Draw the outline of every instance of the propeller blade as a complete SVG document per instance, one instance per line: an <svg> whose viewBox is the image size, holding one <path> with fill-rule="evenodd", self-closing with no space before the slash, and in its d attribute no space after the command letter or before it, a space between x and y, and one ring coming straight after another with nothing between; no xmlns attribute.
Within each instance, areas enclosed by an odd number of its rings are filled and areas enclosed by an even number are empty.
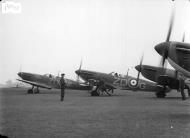
<svg viewBox="0 0 190 138"><path fill-rule="evenodd" d="M139 70L137 77L137 85L139 81L140 72Z"/></svg>
<svg viewBox="0 0 190 138"><path fill-rule="evenodd" d="M173 8L170 20L169 29L167 35L166 41L167 43L170 39L171 33L173 28L173 24L175 15L175 7L173 7Z"/></svg>
<svg viewBox="0 0 190 138"><path fill-rule="evenodd" d="M161 63L162 70L162 74L165 75L166 71L166 59L163 55Z"/></svg>
<svg viewBox="0 0 190 138"><path fill-rule="evenodd" d="M143 54L140 61L140 66L142 66L142 64L144 57L144 52Z"/></svg>
<svg viewBox="0 0 190 138"><path fill-rule="evenodd" d="M168 54L169 48L172 42L166 42L162 43L159 43L161 44L157 45L155 49L156 49L158 53L158 50L160 55L161 55L160 61L159 64L160 62L159 67L165 68L163 67L165 67L166 59L168 58Z"/></svg>
<svg viewBox="0 0 190 138"><path fill-rule="evenodd" d="M129 69L128 67L127 71L127 75L126 75L128 78Z"/></svg>
<svg viewBox="0 0 190 138"><path fill-rule="evenodd" d="M82 64L82 58L80 62L79 70L81 70Z"/></svg>
<svg viewBox="0 0 190 138"><path fill-rule="evenodd" d="M60 72L61 72L59 69L58 74L58 78L60 76Z"/></svg>
<svg viewBox="0 0 190 138"><path fill-rule="evenodd" d="M81 59L79 69L79 73L80 73L82 66L82 57ZM79 74L77 74L77 81L79 84Z"/></svg>
<svg viewBox="0 0 190 138"><path fill-rule="evenodd" d="M165 68L165 64L167 56L167 53L165 51L164 54L163 53L161 64L163 68Z"/></svg>
<svg viewBox="0 0 190 138"><path fill-rule="evenodd" d="M186 41L185 40L185 31L183 34L182 42Z"/></svg>
<svg viewBox="0 0 190 138"><path fill-rule="evenodd" d="M142 68L142 64L144 56L144 53L141 58L139 66L140 66L140 70L138 72L137 79L137 83L138 85L140 75Z"/></svg>
<svg viewBox="0 0 190 138"><path fill-rule="evenodd" d="M169 27L166 39L166 42L168 42L170 41L171 33L173 29L173 25L175 16L175 6L174 4L172 11L171 17L170 18ZM160 45L160 49L161 47L163 51L162 54L161 63L160 63L162 67L163 68L164 68L165 62L168 56L168 44L166 43L164 45Z"/></svg>

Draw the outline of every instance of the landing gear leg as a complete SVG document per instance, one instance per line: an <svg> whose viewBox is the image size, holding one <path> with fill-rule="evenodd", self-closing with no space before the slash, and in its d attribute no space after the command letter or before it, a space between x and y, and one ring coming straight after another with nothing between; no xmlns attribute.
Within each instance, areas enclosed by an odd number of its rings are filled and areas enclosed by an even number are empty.
<svg viewBox="0 0 190 138"><path fill-rule="evenodd" d="M109 90L106 89L105 91L107 95L111 96L113 93L113 89L107 89ZM111 90L111 94L110 92Z"/></svg>
<svg viewBox="0 0 190 138"><path fill-rule="evenodd" d="M181 89L182 100L186 100L186 95L185 97L184 89Z"/></svg>
<svg viewBox="0 0 190 138"><path fill-rule="evenodd" d="M186 97L184 91L184 84L185 86L184 81L183 79L180 79L180 93L181 91L182 100L186 100Z"/></svg>
<svg viewBox="0 0 190 138"><path fill-rule="evenodd" d="M158 91L160 92L156 92L156 97L159 98L165 98L166 94L164 91Z"/></svg>
<svg viewBox="0 0 190 138"><path fill-rule="evenodd" d="M186 89L188 90L188 97L190 97L190 88Z"/></svg>

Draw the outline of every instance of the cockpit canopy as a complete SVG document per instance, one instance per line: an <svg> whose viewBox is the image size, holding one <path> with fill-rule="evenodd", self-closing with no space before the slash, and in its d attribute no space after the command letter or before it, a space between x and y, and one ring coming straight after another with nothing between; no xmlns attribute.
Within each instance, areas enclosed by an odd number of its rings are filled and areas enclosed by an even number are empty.
<svg viewBox="0 0 190 138"><path fill-rule="evenodd" d="M43 75L49 78L55 78L55 76L51 74L45 74Z"/></svg>
<svg viewBox="0 0 190 138"><path fill-rule="evenodd" d="M112 75L110 76L117 77L122 77L124 76L116 72L112 72L108 74Z"/></svg>

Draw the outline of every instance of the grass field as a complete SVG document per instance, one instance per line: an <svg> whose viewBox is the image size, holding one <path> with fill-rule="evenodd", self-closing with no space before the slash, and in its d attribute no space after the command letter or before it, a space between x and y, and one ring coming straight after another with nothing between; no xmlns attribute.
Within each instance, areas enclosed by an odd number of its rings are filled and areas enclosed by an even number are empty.
<svg viewBox="0 0 190 138"><path fill-rule="evenodd" d="M71 137L81 138L88 137L93 138L110 137L114 138L118 137L129 138L159 138L190 138L190 99L182 101L179 93L175 92L171 93L164 99L156 99L153 93L124 91L116 90L114 96L94 97L89 96L88 92L82 91L66 90L65 102L60 102L60 94L58 90L41 90L41 94L26 94L26 89L20 88L5 88L0 90L0 134L6 135L10 138L40 138L44 137L51 138L62 138Z"/></svg>

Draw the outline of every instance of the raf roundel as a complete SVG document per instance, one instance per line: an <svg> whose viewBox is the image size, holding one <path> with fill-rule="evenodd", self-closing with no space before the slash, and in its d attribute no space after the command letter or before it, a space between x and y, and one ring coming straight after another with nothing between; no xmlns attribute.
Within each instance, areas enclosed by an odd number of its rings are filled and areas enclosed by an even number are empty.
<svg viewBox="0 0 190 138"><path fill-rule="evenodd" d="M133 79L132 78L129 82L129 86L133 88L137 87L137 80Z"/></svg>
<svg viewBox="0 0 190 138"><path fill-rule="evenodd" d="M130 82L132 86L133 86L137 85L137 81L135 80L131 80Z"/></svg>

